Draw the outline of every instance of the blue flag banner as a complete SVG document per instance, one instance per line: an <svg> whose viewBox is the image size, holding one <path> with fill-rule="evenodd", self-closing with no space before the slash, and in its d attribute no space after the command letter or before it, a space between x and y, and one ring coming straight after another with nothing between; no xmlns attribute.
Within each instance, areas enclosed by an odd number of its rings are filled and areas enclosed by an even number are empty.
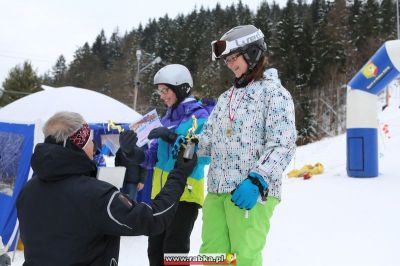
<svg viewBox="0 0 400 266"><path fill-rule="evenodd" d="M349 85L352 89L356 89L365 91L373 94L377 94L383 89L395 78L399 75L399 71L393 64L393 63L389 57L387 49L384 44L374 55L362 68L353 78L349 83Z"/></svg>

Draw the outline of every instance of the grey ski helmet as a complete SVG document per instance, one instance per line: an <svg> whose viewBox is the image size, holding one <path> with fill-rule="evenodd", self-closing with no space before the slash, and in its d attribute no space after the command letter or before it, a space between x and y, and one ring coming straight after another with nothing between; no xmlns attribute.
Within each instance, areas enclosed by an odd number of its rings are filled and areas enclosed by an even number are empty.
<svg viewBox="0 0 400 266"><path fill-rule="evenodd" d="M220 40L216 40L211 43L212 49L212 59L214 60L224 58L228 56L237 52L243 54L244 58L249 66L249 70L252 70L256 66L260 59L263 53L267 52L267 46L264 40L264 35L261 30L252 25L241 25L231 29L222 36Z"/></svg>
<svg viewBox="0 0 400 266"><path fill-rule="evenodd" d="M174 91L177 97L179 102L180 102L184 99L190 95L193 87L193 80L189 70L184 66L180 64L171 64L162 68L155 74L154 79L154 85L164 84Z"/></svg>

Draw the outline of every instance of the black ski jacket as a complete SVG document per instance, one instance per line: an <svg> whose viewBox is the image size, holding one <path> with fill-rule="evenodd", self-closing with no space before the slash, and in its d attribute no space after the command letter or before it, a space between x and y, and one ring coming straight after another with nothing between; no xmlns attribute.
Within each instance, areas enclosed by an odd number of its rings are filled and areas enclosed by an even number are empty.
<svg viewBox="0 0 400 266"><path fill-rule="evenodd" d="M181 169L174 169L170 174L165 187L162 191L153 201L152 206L141 203L133 202L111 185L94 178L96 171L96 166L81 149L69 146L65 147L57 144L44 143L36 145L31 161L31 165L35 175L24 187L17 200L17 209L20 226L21 238L25 247L25 266L72 266L89 265L114 266L118 264L120 236L155 235L159 234L166 228L173 217L176 209L175 204L183 192L186 182L185 171Z"/></svg>

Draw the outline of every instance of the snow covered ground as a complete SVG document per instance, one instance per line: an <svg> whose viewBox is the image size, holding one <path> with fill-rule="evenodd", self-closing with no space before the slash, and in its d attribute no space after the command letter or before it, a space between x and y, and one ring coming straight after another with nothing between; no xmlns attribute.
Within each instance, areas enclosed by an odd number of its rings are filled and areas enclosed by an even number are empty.
<svg viewBox="0 0 400 266"><path fill-rule="evenodd" d="M379 144L379 178L348 178L346 172L346 143L345 134L298 148L295 159L287 169L299 168L306 164L322 163L326 171L307 180L283 178L284 188L281 202L277 207L271 222L271 227L264 253L264 265L274 266L400 266L400 178L399 167L400 132L400 86L391 86L392 94L390 106L380 113L379 118L380 129L386 123L389 127L389 133L385 134L380 130ZM119 266L147 265L147 237L122 237ZM197 252L201 244L201 213L191 236L191 251ZM23 262L23 253L18 251L12 266L20 266Z"/></svg>

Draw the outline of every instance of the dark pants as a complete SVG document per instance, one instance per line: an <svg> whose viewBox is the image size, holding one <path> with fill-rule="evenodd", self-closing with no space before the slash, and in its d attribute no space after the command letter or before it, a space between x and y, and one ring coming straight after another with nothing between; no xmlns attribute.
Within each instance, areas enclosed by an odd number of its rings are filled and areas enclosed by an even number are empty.
<svg viewBox="0 0 400 266"><path fill-rule="evenodd" d="M137 197L137 187L138 183L130 183L124 182L123 187L121 190L121 191L129 196L131 200L136 201Z"/></svg>
<svg viewBox="0 0 400 266"><path fill-rule="evenodd" d="M190 237L193 227L198 215L199 205L195 203L183 202L179 202L175 217L167 229L162 234L148 237L148 255L150 266L159 266L163 265L164 253L189 253L190 247Z"/></svg>

